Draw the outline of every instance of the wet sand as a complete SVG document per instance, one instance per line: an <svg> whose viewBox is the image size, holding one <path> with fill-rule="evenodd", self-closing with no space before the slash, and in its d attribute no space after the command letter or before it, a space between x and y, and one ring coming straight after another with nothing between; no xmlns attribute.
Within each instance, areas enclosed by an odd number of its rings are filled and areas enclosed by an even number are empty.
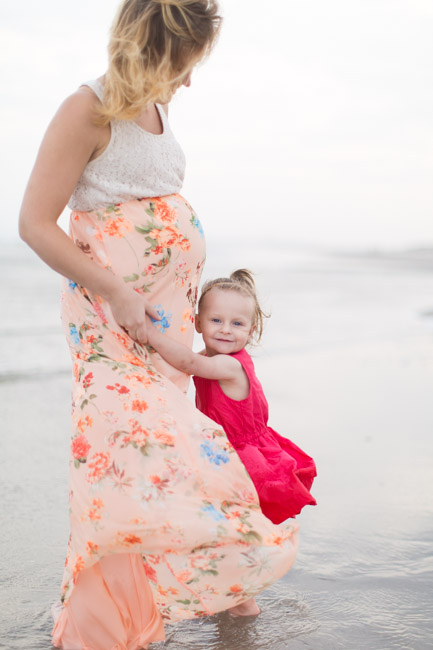
<svg viewBox="0 0 433 650"><path fill-rule="evenodd" d="M167 627L167 643L152 645L152 649L187 650L333 650L340 647L346 650L426 650L433 645L433 500L433 403L433 319L427 314L433 305L433 272L346 261L328 265L306 263L280 273L278 281L264 270L259 282L270 290L273 313L262 348L256 351L256 368L270 403L271 425L314 456L319 470L313 491L319 506L305 508L300 517L300 551L293 570L258 599L263 611L257 619L233 620L227 614ZM20 368L26 369L26 354L32 341L33 375L5 370L0 382L2 433L0 443L2 463L1 480L2 510L0 532L1 557L0 646L9 649L50 650L50 605L58 596L68 533L67 510L67 478L70 382L67 355L57 323L43 335L34 329L10 342ZM34 347L39 342L40 350L49 349L53 359L42 372L47 355L39 362ZM45 326L35 305L30 323L44 331ZM52 306L57 299L54 283L46 298Z"/></svg>

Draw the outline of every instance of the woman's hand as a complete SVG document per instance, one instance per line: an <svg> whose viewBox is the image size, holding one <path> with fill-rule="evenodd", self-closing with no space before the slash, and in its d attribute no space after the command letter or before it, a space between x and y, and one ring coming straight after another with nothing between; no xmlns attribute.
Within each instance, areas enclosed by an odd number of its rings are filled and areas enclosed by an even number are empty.
<svg viewBox="0 0 433 650"><path fill-rule="evenodd" d="M134 290L124 285L118 287L113 296L108 298L112 313L116 321L128 334L133 340L141 344L146 344L148 341L146 314L156 320L160 320L160 317L156 310L144 297Z"/></svg>

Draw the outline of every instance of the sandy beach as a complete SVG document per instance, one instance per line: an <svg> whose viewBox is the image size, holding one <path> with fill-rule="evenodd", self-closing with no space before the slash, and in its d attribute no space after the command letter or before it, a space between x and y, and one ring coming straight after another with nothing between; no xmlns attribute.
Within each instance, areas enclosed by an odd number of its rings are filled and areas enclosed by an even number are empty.
<svg viewBox="0 0 433 650"><path fill-rule="evenodd" d="M323 650L341 648L348 650L428 650L433 636L433 502L431 497L433 485L433 265L423 253L408 255L341 255L281 250L258 258L254 245L242 252L227 250L223 262L210 248L204 278L231 271L235 266L249 266L258 272L258 282L267 307L272 311L262 346L254 352L256 368L270 405L270 425L312 454L319 470L313 491L319 506L306 508L300 515L300 550L294 569L258 599L263 611L256 620L232 620L225 614L168 628L166 645L154 644L152 648L200 650ZM22 246L2 246L2 303L8 306L1 325L0 399L2 420L1 453L1 549L0 645L6 649L50 650L50 604L57 599L68 535L67 506L67 477L70 394L69 360L58 317L58 279Z"/></svg>

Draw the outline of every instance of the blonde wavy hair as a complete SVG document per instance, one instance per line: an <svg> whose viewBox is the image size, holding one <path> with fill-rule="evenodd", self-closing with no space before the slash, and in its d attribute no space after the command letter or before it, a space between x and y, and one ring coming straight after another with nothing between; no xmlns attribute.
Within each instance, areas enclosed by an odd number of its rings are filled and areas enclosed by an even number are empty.
<svg viewBox="0 0 433 650"><path fill-rule="evenodd" d="M260 341L263 331L264 323L264 319L270 316L264 312L259 303L255 284L252 272L247 269L237 269L227 279L225 277L207 281L202 288L197 310L199 315L203 306L205 297L212 289L216 289L228 291L236 291L245 296L251 298L254 304L253 324L254 330L251 338L257 343Z"/></svg>
<svg viewBox="0 0 433 650"><path fill-rule="evenodd" d="M174 93L199 61L209 53L216 39L222 20L218 13L216 0L124 0L120 6L112 26L108 50L109 54L109 65L105 76L103 104L97 110L97 122L102 125L108 124L112 119L133 119L144 106L156 102L164 104L169 102Z"/></svg>

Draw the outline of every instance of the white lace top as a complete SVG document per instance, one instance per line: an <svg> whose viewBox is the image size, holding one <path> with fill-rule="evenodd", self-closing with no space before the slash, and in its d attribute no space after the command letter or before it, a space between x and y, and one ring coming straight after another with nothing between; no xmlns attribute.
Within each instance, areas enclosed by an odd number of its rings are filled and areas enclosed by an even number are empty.
<svg viewBox="0 0 433 650"><path fill-rule="evenodd" d="M137 198L146 198L166 195L179 192L183 183L185 168L185 157L169 126L163 106L156 104L163 127L163 133L159 135L147 132L132 120L115 120L111 122L111 137L107 147L100 156L89 162L85 168L67 205L73 210L86 211ZM98 79L84 84L92 89L101 101L103 97L103 85Z"/></svg>

